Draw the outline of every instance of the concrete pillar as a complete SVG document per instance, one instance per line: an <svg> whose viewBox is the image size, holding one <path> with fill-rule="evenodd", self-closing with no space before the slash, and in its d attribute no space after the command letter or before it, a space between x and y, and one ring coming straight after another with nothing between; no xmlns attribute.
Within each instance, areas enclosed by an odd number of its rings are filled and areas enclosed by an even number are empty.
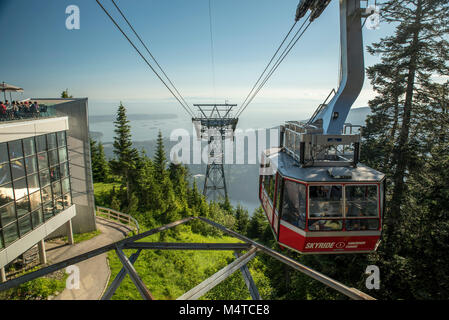
<svg viewBox="0 0 449 320"><path fill-rule="evenodd" d="M45 243L43 238L38 244L39 253L40 263L42 264L46 264L47 262L46 254L45 249Z"/></svg>
<svg viewBox="0 0 449 320"><path fill-rule="evenodd" d="M6 282L6 272L4 267L1 267L0 270L0 282Z"/></svg>
<svg viewBox="0 0 449 320"><path fill-rule="evenodd" d="M74 243L73 231L72 226L72 222L70 219L66 224L67 231L68 243L71 245L75 244Z"/></svg>

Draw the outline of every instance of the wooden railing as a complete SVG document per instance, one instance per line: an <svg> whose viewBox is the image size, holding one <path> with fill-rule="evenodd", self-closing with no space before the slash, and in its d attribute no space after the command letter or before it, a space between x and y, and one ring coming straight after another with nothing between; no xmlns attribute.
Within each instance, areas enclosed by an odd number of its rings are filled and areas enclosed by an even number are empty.
<svg viewBox="0 0 449 320"><path fill-rule="evenodd" d="M137 220L128 214L123 213L115 210L103 207L97 206L96 209L96 215L100 217L105 218L124 225L131 228L131 229L135 231L135 233L139 234L140 230Z"/></svg>

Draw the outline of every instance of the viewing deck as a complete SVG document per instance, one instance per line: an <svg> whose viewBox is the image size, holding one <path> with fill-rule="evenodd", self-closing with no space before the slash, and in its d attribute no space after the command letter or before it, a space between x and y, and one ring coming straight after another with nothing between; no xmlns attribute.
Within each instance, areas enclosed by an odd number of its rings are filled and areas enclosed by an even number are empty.
<svg viewBox="0 0 449 320"><path fill-rule="evenodd" d="M78 99L28 99L30 100L25 100L29 103L28 107L23 106L19 106L16 108L8 107L4 113L0 112L0 124L12 122L17 122L31 120L60 117L66 115L58 111L57 106L74 101ZM35 108L30 105L35 102L37 102L39 108Z"/></svg>

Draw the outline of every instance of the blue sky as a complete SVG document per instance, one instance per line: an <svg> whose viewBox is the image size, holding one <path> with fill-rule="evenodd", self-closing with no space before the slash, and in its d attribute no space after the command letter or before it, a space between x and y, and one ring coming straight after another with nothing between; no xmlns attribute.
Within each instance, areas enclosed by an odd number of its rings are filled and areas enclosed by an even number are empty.
<svg viewBox="0 0 449 320"><path fill-rule="evenodd" d="M0 0L0 27L2 31L0 57L0 80L21 86L25 89L24 96L43 97L57 97L66 88L76 97L87 97L93 101L141 101L162 102L175 106L176 102L114 26L94 0ZM116 0L119 5L189 103L227 100L237 104L241 103L292 24L298 0L212 0L213 30L216 83L215 97L212 79L208 6L208 0ZM311 113L332 88L337 86L339 34L338 0L333 0L321 17L314 22L249 108L280 108L288 105ZM65 26L65 8L73 4L80 7L80 30L67 30ZM364 30L365 45L377 41L393 30L389 25L381 25L380 30ZM364 91L354 107L365 106L369 98L374 95L366 79ZM119 18L109 0L102 0L105 6ZM372 65L378 58L366 55L366 66Z"/></svg>

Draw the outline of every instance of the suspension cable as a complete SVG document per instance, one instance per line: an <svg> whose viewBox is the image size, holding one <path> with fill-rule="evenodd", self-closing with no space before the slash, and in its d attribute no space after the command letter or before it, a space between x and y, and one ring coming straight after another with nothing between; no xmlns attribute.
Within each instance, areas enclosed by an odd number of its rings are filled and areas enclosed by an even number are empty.
<svg viewBox="0 0 449 320"><path fill-rule="evenodd" d="M102 9L114 24L117 28L128 41L131 45L141 57L150 68L164 85L170 92L181 105L186 112L192 117L194 117L194 116L190 109L184 105L181 101L167 84L158 73L145 57L135 45L132 41L117 23L115 20L104 7L100 2L99 0L96 0L97 3Z"/></svg>
<svg viewBox="0 0 449 320"><path fill-rule="evenodd" d="M261 79L272 62L283 45L294 28L296 26L297 22L296 20L295 22L292 26L275 52L267 65L261 74L243 102L237 112L237 114L247 101L249 97L252 93Z"/></svg>
<svg viewBox="0 0 449 320"><path fill-rule="evenodd" d="M284 60L289 53L304 34L312 23L313 22L309 20L310 14L289 42L289 43L277 60L263 80L260 84L256 91L252 94L251 98L247 101L245 105L242 105L236 117L239 117L248 106L253 100L266 83Z"/></svg>
<svg viewBox="0 0 449 320"><path fill-rule="evenodd" d="M114 5L120 14L124 19L133 32L144 47L152 59L156 64L165 77L172 86L175 91L182 100L183 101L185 106L191 111L192 111L188 104L183 97L179 92L176 87L164 71L156 59L145 44L139 35L131 24L126 17L122 11L118 6L114 0L111 0Z"/></svg>
<svg viewBox="0 0 449 320"><path fill-rule="evenodd" d="M216 85L215 66L214 49L213 34L212 21L212 17L211 0L209 0L209 19L210 39L211 54L212 74L212 81L213 85L214 97L215 103L216 101Z"/></svg>

